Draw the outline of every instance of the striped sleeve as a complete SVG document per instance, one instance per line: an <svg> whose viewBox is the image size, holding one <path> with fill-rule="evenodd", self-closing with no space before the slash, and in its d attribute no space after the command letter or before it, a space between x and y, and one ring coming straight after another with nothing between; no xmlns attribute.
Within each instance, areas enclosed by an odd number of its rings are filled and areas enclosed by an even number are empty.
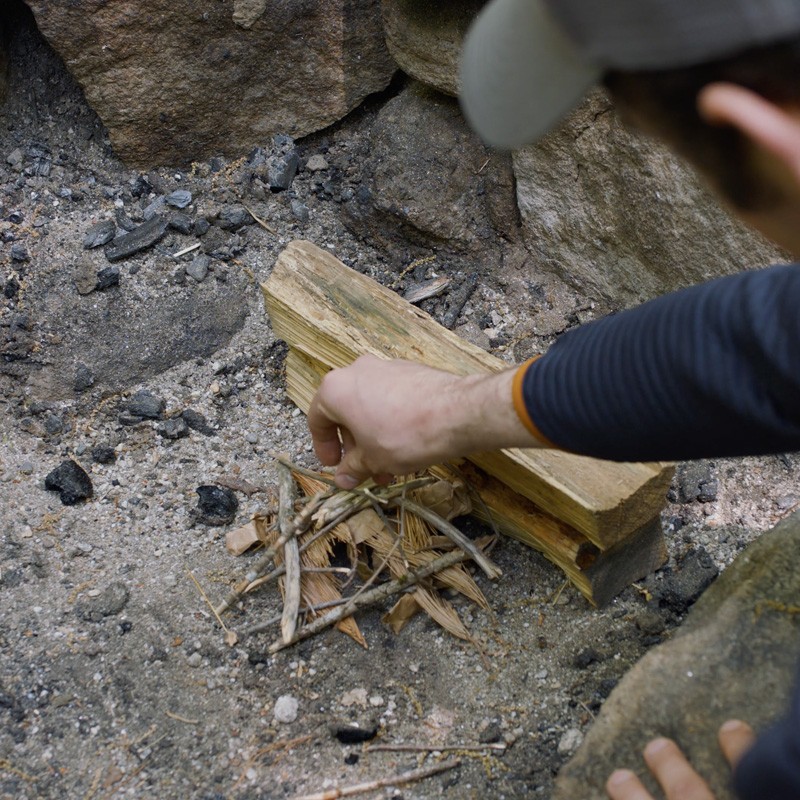
<svg viewBox="0 0 800 800"><path fill-rule="evenodd" d="M562 335L545 355L520 369L518 410L527 427L565 450L618 461L671 460L784 452L800 449L800 265L788 265L730 276L664 296L633 309L588 324Z"/></svg>

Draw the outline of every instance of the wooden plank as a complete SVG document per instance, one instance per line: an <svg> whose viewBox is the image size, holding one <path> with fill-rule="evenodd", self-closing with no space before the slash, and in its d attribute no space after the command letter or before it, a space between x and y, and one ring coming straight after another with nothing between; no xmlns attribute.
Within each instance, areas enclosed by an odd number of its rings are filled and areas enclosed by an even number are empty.
<svg viewBox="0 0 800 800"><path fill-rule="evenodd" d="M459 374L504 370L508 365L437 324L430 316L369 278L346 267L332 255L308 242L295 240L282 251L268 281L262 287L274 331L292 347L328 368L345 366L366 352L386 358L406 358ZM651 521L662 508L673 470L666 464L623 464L601 461L549 450L513 449L495 453L471 455L469 459L554 516L581 531L602 549L607 549Z"/></svg>
<svg viewBox="0 0 800 800"><path fill-rule="evenodd" d="M433 467L434 473L451 480L460 476L480 495L486 509L475 503L474 516L494 524L504 533L536 549L563 570L567 577L592 604L602 606L633 582L645 576L663 564L667 556L660 520L658 515L610 549L603 551L583 535L565 523L546 514L532 502L467 460L459 460L457 471L445 466ZM291 348L285 362L288 395L305 413L327 368Z"/></svg>

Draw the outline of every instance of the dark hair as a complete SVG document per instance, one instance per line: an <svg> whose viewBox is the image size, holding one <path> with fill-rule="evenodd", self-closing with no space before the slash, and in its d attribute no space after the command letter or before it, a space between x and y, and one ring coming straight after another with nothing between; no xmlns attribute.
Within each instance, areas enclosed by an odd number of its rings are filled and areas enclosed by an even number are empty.
<svg viewBox="0 0 800 800"><path fill-rule="evenodd" d="M776 204L781 197L777 187L767 185L754 168L751 148L742 134L732 128L709 125L701 118L696 107L697 95L705 85L719 81L734 83L749 89L778 104L800 106L800 38L750 50L732 57L691 67L659 71L626 72L612 71L605 76L605 83L623 116L629 108L638 116L646 117L677 151L691 161L714 182L716 188L739 210L765 210Z"/></svg>

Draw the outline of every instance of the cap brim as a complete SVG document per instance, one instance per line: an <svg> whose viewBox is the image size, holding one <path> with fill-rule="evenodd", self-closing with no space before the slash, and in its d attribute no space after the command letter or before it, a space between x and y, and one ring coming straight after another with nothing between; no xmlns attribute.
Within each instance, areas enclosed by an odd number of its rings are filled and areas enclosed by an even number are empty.
<svg viewBox="0 0 800 800"><path fill-rule="evenodd" d="M467 35L462 53L460 72L462 109L469 123L487 144L501 149L515 149L536 140L555 126L566 113L576 105L590 87L600 80L602 69L587 63L540 0L492 0L478 15Z"/></svg>

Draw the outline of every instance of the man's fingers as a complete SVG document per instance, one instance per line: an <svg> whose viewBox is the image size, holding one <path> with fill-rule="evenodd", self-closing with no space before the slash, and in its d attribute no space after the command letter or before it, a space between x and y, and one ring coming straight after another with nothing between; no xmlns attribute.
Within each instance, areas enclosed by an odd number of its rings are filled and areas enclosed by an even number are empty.
<svg viewBox="0 0 800 800"><path fill-rule="evenodd" d="M719 742L722 750L731 767L735 768L741 758L753 745L756 739L755 733L749 725L739 720L729 720L722 725L719 731Z"/></svg>
<svg viewBox="0 0 800 800"><path fill-rule="evenodd" d="M361 451L358 447L354 438L348 429L342 427L341 431L343 451L341 461L335 475L336 485L343 489L353 489L365 480L370 477L371 473L363 464Z"/></svg>
<svg viewBox="0 0 800 800"><path fill-rule="evenodd" d="M606 784L606 792L612 800L654 800L635 774L631 770L619 769L614 772L609 778Z"/></svg>
<svg viewBox="0 0 800 800"><path fill-rule="evenodd" d="M644 754L645 761L661 785L668 800L715 800L707 784L695 771L675 743L669 739L659 738L650 742L645 749Z"/></svg>
<svg viewBox="0 0 800 800"><path fill-rule="evenodd" d="M314 450L321 463L326 466L333 466L339 463L341 456L341 445L339 437L339 425L327 415L323 409L317 393L313 399L308 413L307 422L312 438Z"/></svg>

